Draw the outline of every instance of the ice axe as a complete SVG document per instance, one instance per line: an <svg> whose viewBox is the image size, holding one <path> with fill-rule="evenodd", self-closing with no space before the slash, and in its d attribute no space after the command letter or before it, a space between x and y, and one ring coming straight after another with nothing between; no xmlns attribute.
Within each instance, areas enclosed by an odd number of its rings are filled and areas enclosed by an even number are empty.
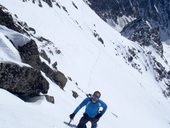
<svg viewBox="0 0 170 128"><path fill-rule="evenodd" d="M69 122L64 121L65 124L70 125L72 121L72 120L71 118Z"/></svg>
<svg viewBox="0 0 170 128"><path fill-rule="evenodd" d="M68 122L63 121L65 122L63 123L73 128L74 128L78 127L74 124L71 124L71 123L73 119L69 119L71 120Z"/></svg>
<svg viewBox="0 0 170 128"><path fill-rule="evenodd" d="M68 125L70 125L70 123L71 123L73 119L70 119L70 122L69 120Z"/></svg>

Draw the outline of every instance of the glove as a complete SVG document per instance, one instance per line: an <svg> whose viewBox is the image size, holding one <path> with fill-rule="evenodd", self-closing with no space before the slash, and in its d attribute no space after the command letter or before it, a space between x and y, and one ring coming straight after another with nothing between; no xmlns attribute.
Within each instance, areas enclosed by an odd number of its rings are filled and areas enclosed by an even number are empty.
<svg viewBox="0 0 170 128"><path fill-rule="evenodd" d="M100 119L100 118L102 115L103 114L99 113L95 116L96 119Z"/></svg>
<svg viewBox="0 0 170 128"><path fill-rule="evenodd" d="M73 117L74 119L75 113L71 113L73 114L69 114L71 115L69 116L72 121Z"/></svg>

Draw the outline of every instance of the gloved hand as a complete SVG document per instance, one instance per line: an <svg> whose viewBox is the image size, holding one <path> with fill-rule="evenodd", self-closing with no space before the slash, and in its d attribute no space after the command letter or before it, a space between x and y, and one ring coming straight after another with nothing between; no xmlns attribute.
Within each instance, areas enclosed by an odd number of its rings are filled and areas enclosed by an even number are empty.
<svg viewBox="0 0 170 128"><path fill-rule="evenodd" d="M71 115L69 116L72 121L73 117L74 119L75 113L71 113L73 114L69 114Z"/></svg>
<svg viewBox="0 0 170 128"><path fill-rule="evenodd" d="M95 116L96 119L100 119L100 118L102 115L103 114L99 113Z"/></svg>

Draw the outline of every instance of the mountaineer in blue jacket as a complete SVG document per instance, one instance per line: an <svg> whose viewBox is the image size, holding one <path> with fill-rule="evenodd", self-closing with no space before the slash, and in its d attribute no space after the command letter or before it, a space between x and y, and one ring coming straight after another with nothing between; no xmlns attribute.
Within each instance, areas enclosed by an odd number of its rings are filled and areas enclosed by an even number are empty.
<svg viewBox="0 0 170 128"><path fill-rule="evenodd" d="M75 110L70 116L71 121L72 120L76 114L82 107L86 106L85 113L84 113L82 118L81 118L77 127L78 128L86 128L86 124L89 120L91 123L91 128L95 128L97 127L97 123L100 118L105 112L107 108L107 106L103 101L99 99L101 95L102 94L98 91L95 91L93 95L90 97L88 97L82 101L82 102ZM102 108L102 110L99 109Z"/></svg>

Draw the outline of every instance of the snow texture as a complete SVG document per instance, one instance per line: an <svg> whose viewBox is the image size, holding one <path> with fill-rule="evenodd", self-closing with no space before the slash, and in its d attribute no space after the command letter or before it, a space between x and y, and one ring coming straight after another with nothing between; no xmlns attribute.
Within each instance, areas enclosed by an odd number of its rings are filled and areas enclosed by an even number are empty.
<svg viewBox="0 0 170 128"><path fill-rule="evenodd" d="M107 103L108 109L105 114L100 120L98 124L98 128L170 128L170 103L169 99L165 98L161 90L160 85L153 76L152 70L145 70L146 62L149 60L140 48L136 43L128 40L98 17L83 0L56 0L53 5L59 4L51 8L42 1L42 8L30 1L26 2L22 2L22 0L1 0L0 3L4 6L11 12L17 15L20 20L27 22L28 25L36 29L37 35L41 35L50 40L62 51L62 55L54 54L55 52L52 48L49 53L48 44L44 49L51 60L51 64L57 61L57 68L73 80L68 81L64 91L62 90L46 77L50 84L50 88L48 94L55 97L55 104L47 103L44 98L40 98L36 103L26 103L19 99L15 96L4 90L0 90L0 114L0 128L68 128L62 121L69 121L69 116L83 99L86 97L85 93L92 93L96 90L100 90L102 94L101 99ZM1 26L0 37L1 41L0 46L2 54L0 56L1 60L9 59L21 61L18 53L14 47L10 45L9 41L5 37L5 35L10 35L11 39L18 41L17 46L23 45L21 39L28 40L23 36L17 40L6 29L4 30ZM142 73L135 69L125 62L122 55L126 54L128 48L135 48L141 51L138 55L140 59L134 60L140 65ZM76 125L84 112L83 108L75 117L75 118L72 122ZM76 91L80 96L76 99L72 98L72 90ZM93 35L96 33L103 39L104 45ZM72 1L79 8L77 9L73 6ZM37 44L39 48L42 45L39 41ZM90 124L88 123L88 128L90 128ZM114 114L118 116L117 118Z"/></svg>

